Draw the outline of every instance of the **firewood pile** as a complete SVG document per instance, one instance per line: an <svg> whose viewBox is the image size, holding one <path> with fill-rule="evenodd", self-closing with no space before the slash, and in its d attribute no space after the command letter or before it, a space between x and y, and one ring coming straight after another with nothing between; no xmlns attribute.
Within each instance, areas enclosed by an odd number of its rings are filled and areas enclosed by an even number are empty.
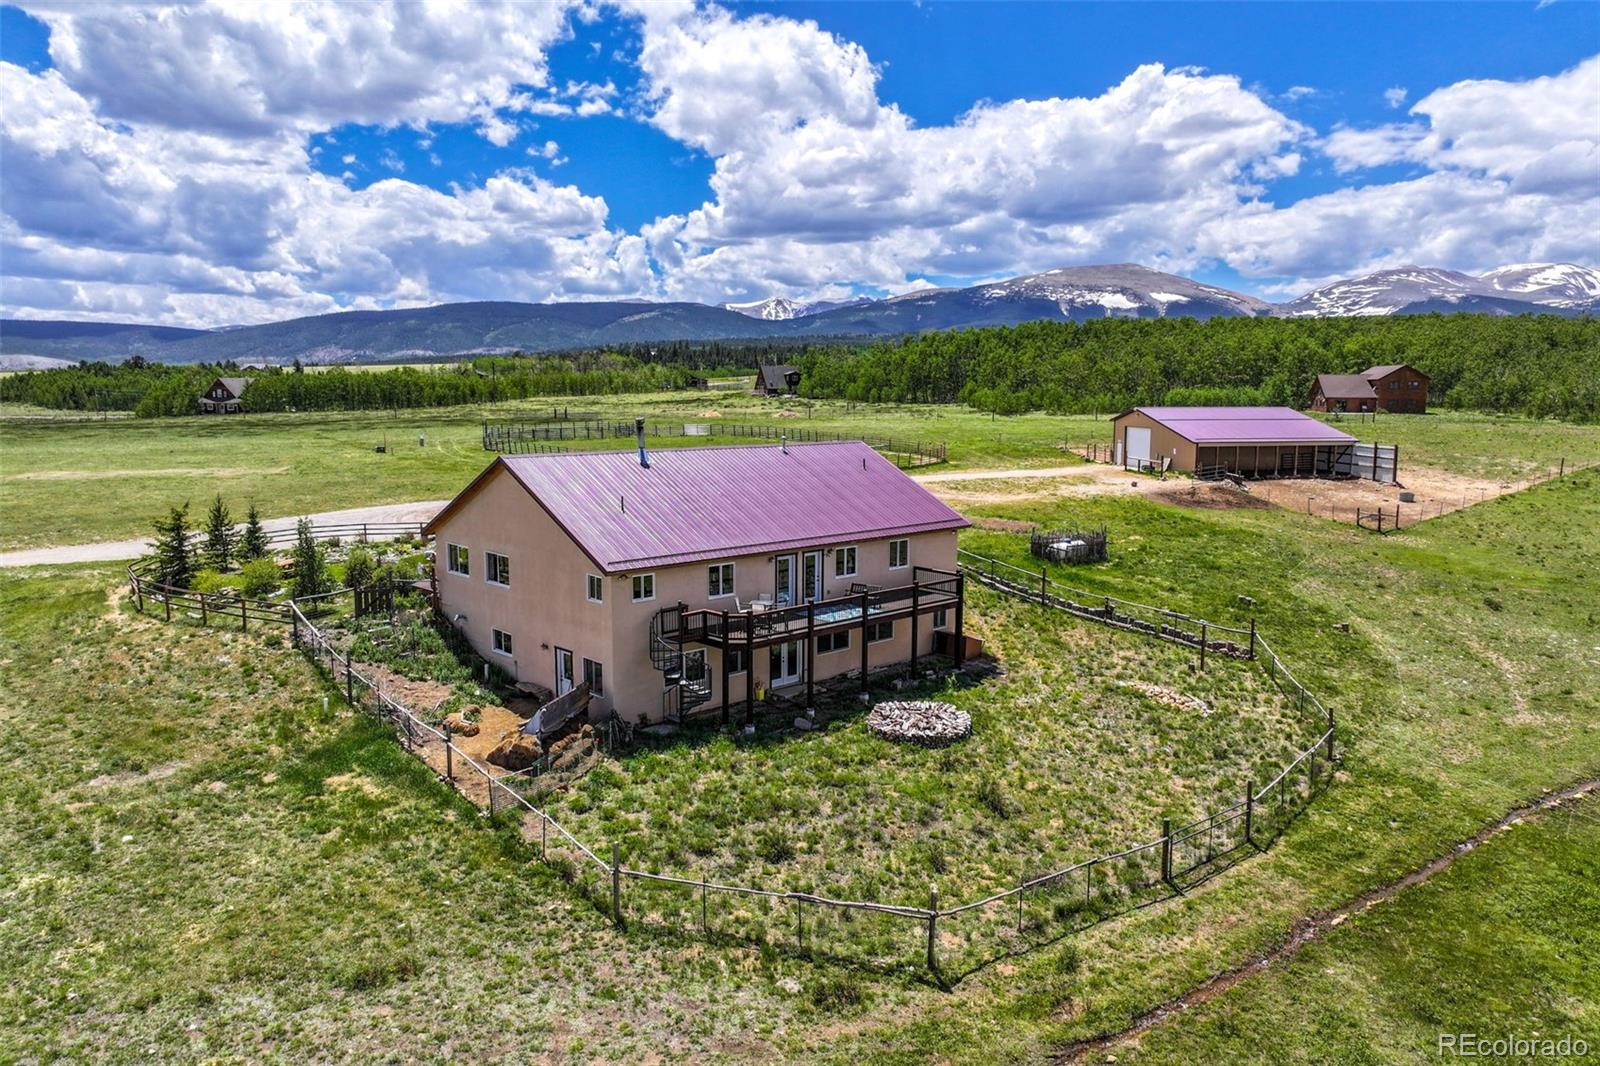
<svg viewBox="0 0 1600 1066"><path fill-rule="evenodd" d="M971 731L971 716L950 704L934 701L887 701L874 706L867 716L867 725L872 732L890 741L905 741L931 747L943 746L965 738Z"/></svg>

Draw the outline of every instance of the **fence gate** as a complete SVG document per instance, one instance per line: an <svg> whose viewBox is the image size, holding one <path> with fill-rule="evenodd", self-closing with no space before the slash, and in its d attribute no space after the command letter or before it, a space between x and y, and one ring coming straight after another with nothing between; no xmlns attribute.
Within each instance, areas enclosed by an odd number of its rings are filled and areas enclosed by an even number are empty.
<svg viewBox="0 0 1600 1066"><path fill-rule="evenodd" d="M1335 461L1334 470L1337 474L1369 479L1385 484L1395 484L1398 477L1398 446L1367 443L1358 443L1339 453Z"/></svg>
<svg viewBox="0 0 1600 1066"><path fill-rule="evenodd" d="M390 614L393 610L393 585L386 581L353 590L353 596L356 616L361 617L375 613Z"/></svg>

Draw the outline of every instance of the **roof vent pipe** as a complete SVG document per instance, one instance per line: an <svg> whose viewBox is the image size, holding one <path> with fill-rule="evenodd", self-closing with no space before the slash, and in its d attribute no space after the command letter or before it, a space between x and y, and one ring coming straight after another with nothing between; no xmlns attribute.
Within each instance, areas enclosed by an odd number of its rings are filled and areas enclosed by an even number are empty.
<svg viewBox="0 0 1600 1066"><path fill-rule="evenodd" d="M787 434L780 434L780 446L783 454L787 454Z"/></svg>
<svg viewBox="0 0 1600 1066"><path fill-rule="evenodd" d="M645 417L636 417L635 423L639 460L641 467L648 469L650 465L645 443Z"/></svg>

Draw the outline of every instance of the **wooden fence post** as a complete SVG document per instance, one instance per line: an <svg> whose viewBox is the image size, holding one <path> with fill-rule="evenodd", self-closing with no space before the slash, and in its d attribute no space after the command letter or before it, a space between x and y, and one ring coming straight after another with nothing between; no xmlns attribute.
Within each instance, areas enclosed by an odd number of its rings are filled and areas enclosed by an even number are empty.
<svg viewBox="0 0 1600 1066"><path fill-rule="evenodd" d="M709 938L708 914L707 897L708 891L706 878L702 870L701 888L702 935Z"/></svg>
<svg viewBox="0 0 1600 1066"><path fill-rule="evenodd" d="M1246 785L1245 800L1245 842L1253 846L1254 785L1252 781L1248 781Z"/></svg>
<svg viewBox="0 0 1600 1066"><path fill-rule="evenodd" d="M1040 602L1042 606L1046 604L1048 576L1046 568L1041 565L1040 584Z"/></svg>
<svg viewBox="0 0 1600 1066"><path fill-rule="evenodd" d="M1330 718L1326 744L1327 754L1327 758L1330 764L1336 761L1335 756L1335 742L1333 725L1330 713L1329 718Z"/></svg>
<svg viewBox="0 0 1600 1066"><path fill-rule="evenodd" d="M1205 669L1208 638L1208 624L1202 620L1201 625L1199 655L1199 666L1201 673Z"/></svg>
<svg viewBox="0 0 1600 1066"><path fill-rule="evenodd" d="M346 673L346 695L347 703L352 707L356 706L353 696L353 668L350 656L347 654L345 659Z"/></svg>
<svg viewBox="0 0 1600 1066"><path fill-rule="evenodd" d="M248 627L247 622L248 602L244 597L240 597L241 623L241 632L248 632Z"/></svg>
<svg viewBox="0 0 1600 1066"><path fill-rule="evenodd" d="M930 891L929 916L927 922L927 937L926 954L927 966L930 972L937 975L938 971L936 950L937 922L939 907L939 896L937 885L932 885Z"/></svg>
<svg viewBox="0 0 1600 1066"><path fill-rule="evenodd" d="M1171 883L1172 859L1173 844L1170 819L1163 819L1162 828L1161 876L1162 882Z"/></svg>
<svg viewBox="0 0 1600 1066"><path fill-rule="evenodd" d="M202 592L199 597L203 626L208 625L208 608L207 603L208 597L206 593Z"/></svg>
<svg viewBox="0 0 1600 1066"><path fill-rule="evenodd" d="M540 814L541 821L540 852L541 861L545 861L547 856L547 834L549 822L548 816L541 811Z"/></svg>
<svg viewBox="0 0 1600 1066"><path fill-rule="evenodd" d="M1250 620L1250 649L1249 656L1251 661L1255 661L1257 656L1256 650L1257 636L1256 630L1257 626L1256 620L1253 616Z"/></svg>
<svg viewBox="0 0 1600 1066"><path fill-rule="evenodd" d="M450 734L447 727L444 731L444 737L446 769L446 773L447 779L453 780L453 747L450 741Z"/></svg>
<svg viewBox="0 0 1600 1066"><path fill-rule="evenodd" d="M621 908L620 879L620 845L614 841L612 851L611 878L612 905L614 921L620 928L623 924Z"/></svg>
<svg viewBox="0 0 1600 1066"><path fill-rule="evenodd" d="M164 586L162 596L165 609L165 621L171 622L171 608L170 589Z"/></svg>

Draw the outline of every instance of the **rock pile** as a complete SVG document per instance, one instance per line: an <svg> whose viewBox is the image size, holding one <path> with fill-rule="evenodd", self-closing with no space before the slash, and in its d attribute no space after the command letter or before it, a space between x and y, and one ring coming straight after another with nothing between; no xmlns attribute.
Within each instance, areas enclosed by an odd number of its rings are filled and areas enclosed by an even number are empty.
<svg viewBox="0 0 1600 1066"><path fill-rule="evenodd" d="M950 704L934 701L889 701L875 705L867 717L867 725L872 732L891 741L907 741L930 747L943 746L964 738L971 733L971 716Z"/></svg>
<svg viewBox="0 0 1600 1066"><path fill-rule="evenodd" d="M1124 687L1137 691L1151 700L1178 711L1198 712L1203 718L1211 713L1211 706L1202 699L1144 681L1123 682Z"/></svg>

